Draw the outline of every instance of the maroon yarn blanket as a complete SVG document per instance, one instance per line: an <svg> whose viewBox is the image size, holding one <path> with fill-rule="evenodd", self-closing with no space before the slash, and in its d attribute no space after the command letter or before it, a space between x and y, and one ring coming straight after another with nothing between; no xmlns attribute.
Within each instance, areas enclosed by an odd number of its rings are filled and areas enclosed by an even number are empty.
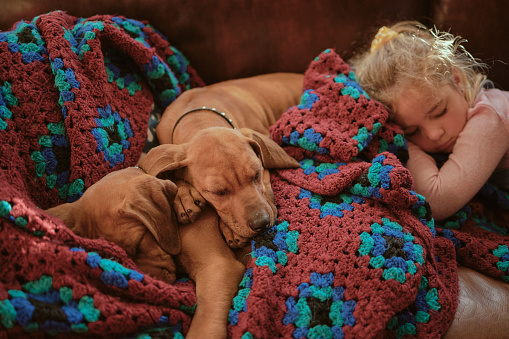
<svg viewBox="0 0 509 339"><path fill-rule="evenodd" d="M271 129L271 137L300 162L302 168L278 171L271 176L278 209L279 223L268 233L256 238L253 244L253 256L230 314L230 331L233 337L274 338L357 338L414 336L419 337L440 337L452 322L456 308L458 289L454 245L448 240L438 236L426 200L411 190L412 178L402 162L407 159L406 144L399 128L388 122L388 111L379 103L370 99L358 84L353 70L332 50L326 50L311 63L305 75L304 85L305 91L300 105L290 108Z"/></svg>
<svg viewBox="0 0 509 339"><path fill-rule="evenodd" d="M76 236L58 219L45 213L43 209L78 199L88 187L110 172L136 164L145 144L148 120L153 104L161 110L185 90L203 83L183 55L149 24L118 16L73 17L62 12L53 12L14 25L10 31L0 33L0 338L45 337L50 334L59 337L74 337L78 335L97 337L126 336L150 332L155 326L157 334L168 338L188 327L196 300L193 283L185 281L169 285L143 274L121 248L103 240L91 240Z"/></svg>
<svg viewBox="0 0 509 339"><path fill-rule="evenodd" d="M305 74L304 91L300 105L290 108L271 129L271 137L300 162L301 168L276 171L271 177L278 209L278 222L273 229L253 240L253 255L230 312L230 334L235 338L397 338L406 337L439 338L446 332L454 318L458 294L457 262L484 273L509 281L509 262L507 228L507 195L493 187L486 186L475 200L451 218L437 225L431 217L429 206L424 197L412 191L412 179L404 164L408 155L401 129L389 122L387 109L367 95L358 84L353 70L333 50L326 50L311 63Z"/></svg>

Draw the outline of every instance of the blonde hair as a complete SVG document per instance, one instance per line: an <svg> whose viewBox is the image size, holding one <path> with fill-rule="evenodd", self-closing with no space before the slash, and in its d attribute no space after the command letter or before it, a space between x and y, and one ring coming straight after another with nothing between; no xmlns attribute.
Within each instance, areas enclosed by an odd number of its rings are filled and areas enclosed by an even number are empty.
<svg viewBox="0 0 509 339"><path fill-rule="evenodd" d="M460 77L463 92L470 107L486 78L485 71L487 66L476 59L461 46L465 40L449 33L431 29L416 21L402 21L389 28L396 33L381 43L373 50L357 56L348 61L353 67L363 89L372 97L387 106L392 114L394 109L393 105L397 97L405 91L413 90L418 91L426 88L436 89L440 86L447 84L454 84L454 73Z"/></svg>

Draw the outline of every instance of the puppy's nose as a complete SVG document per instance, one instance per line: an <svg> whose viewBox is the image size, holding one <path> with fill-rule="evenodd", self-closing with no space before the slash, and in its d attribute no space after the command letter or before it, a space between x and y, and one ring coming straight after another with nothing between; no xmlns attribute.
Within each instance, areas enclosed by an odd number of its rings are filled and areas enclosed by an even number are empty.
<svg viewBox="0 0 509 339"><path fill-rule="evenodd" d="M249 226L253 231L260 232L268 228L269 227L271 222L270 217L267 213L263 213L265 214L261 215L254 219L249 222Z"/></svg>

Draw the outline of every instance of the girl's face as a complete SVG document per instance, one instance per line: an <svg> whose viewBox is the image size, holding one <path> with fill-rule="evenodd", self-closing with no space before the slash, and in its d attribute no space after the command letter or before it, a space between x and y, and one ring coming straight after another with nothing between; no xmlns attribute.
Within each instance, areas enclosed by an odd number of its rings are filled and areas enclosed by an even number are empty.
<svg viewBox="0 0 509 339"><path fill-rule="evenodd" d="M467 113L469 106L463 94L459 88L459 80L455 78L455 84L449 84L438 87L436 91L431 89L419 91L410 91L398 97L394 105L395 115L394 121L402 127L405 133L405 137L426 152L431 153L451 153L460 133L463 129L467 120Z"/></svg>

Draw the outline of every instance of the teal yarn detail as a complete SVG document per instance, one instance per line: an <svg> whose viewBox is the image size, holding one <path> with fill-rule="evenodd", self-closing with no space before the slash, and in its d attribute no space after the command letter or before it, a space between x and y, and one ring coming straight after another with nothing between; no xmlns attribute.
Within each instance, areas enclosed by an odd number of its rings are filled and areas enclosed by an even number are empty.
<svg viewBox="0 0 509 339"><path fill-rule="evenodd" d="M392 267L383 271L383 278L386 280L394 279L403 284L406 280L405 273L401 268L397 267Z"/></svg>
<svg viewBox="0 0 509 339"><path fill-rule="evenodd" d="M27 294L25 292L18 290L10 290L8 291L9 297L14 298L22 298L27 299Z"/></svg>
<svg viewBox="0 0 509 339"><path fill-rule="evenodd" d="M500 226L499 226L492 220L490 220L485 216L472 215L471 218L476 222L476 226L481 228L489 232L492 232L502 236L504 236L508 235L509 231L506 227Z"/></svg>
<svg viewBox="0 0 509 339"><path fill-rule="evenodd" d="M323 53L327 53L327 54L331 52L332 51L328 48L324 50ZM315 57L314 60L314 61L318 61L320 60L320 56L319 55Z"/></svg>
<svg viewBox="0 0 509 339"><path fill-rule="evenodd" d="M306 109L311 110L315 102L319 101L319 97L315 91L310 89L311 90L305 90L300 99L300 104L299 102L298 108L302 109Z"/></svg>
<svg viewBox="0 0 509 339"><path fill-rule="evenodd" d="M328 216L343 217L345 210L352 211L354 210L355 206L354 204L360 204L364 203L364 199L355 195L350 194L346 193L341 193L333 198L327 198L318 194L311 192L301 188L301 192L299 196L300 199L308 198L310 201L309 208L313 209L320 210L320 218L322 219Z"/></svg>
<svg viewBox="0 0 509 339"><path fill-rule="evenodd" d="M406 232L401 225L387 218L381 218L381 223L372 223L370 227L370 232L366 231L359 234L360 244L357 252L360 257L369 256L369 267L375 269L382 270L382 277L386 280L392 279L402 283L406 282L406 274L416 275L418 268L417 264L424 265L424 255L422 246L414 242L415 238L410 232Z"/></svg>
<svg viewBox="0 0 509 339"><path fill-rule="evenodd" d="M341 90L341 95L350 95L353 99L358 100L362 94L366 99L370 100L369 96L361 87L358 83L358 79L353 71L350 71L348 75L341 73L334 78L334 82L343 84L345 86Z"/></svg>
<svg viewBox="0 0 509 339"><path fill-rule="evenodd" d="M299 236L300 235L298 231L292 230L294 231L289 231L287 236L286 239L286 243L288 247L289 252L296 253L297 253L299 249L298 247L298 243L297 243Z"/></svg>
<svg viewBox="0 0 509 339"><path fill-rule="evenodd" d="M496 268L501 271L503 272L503 274L500 278L505 281L509 283L509 247L506 245L499 245L497 248L492 251L493 255L500 259L496 263Z"/></svg>
<svg viewBox="0 0 509 339"><path fill-rule="evenodd" d="M8 109L18 105L18 99L13 95L12 90L12 85L8 82L4 82L1 87L0 96L0 130L7 130L8 125L5 119L12 119L12 111Z"/></svg>
<svg viewBox="0 0 509 339"><path fill-rule="evenodd" d="M110 271L112 270L121 274L126 275L126 276L130 274L131 270L126 268L117 262L107 259L101 259L99 263L99 266L105 271Z"/></svg>
<svg viewBox="0 0 509 339"><path fill-rule="evenodd" d="M51 122L47 124L48 131L49 131L51 135L66 135L67 132L66 131L65 123L64 122L52 123Z"/></svg>
<svg viewBox="0 0 509 339"><path fill-rule="evenodd" d="M184 312L189 315L193 315L194 314L196 310L197 304L192 305L194 306L189 306L184 304L180 304L178 308Z"/></svg>
<svg viewBox="0 0 509 339"><path fill-rule="evenodd" d="M89 322L94 322L98 320L100 315L100 311L94 307L94 303L93 298L92 298L88 296L83 296L80 300L78 304L78 308L83 315L85 320Z"/></svg>
<svg viewBox="0 0 509 339"><path fill-rule="evenodd" d="M144 275L136 271L127 268L119 263L109 259L104 259L98 254L94 252L86 252L87 256L85 262L87 264L92 268L100 268L102 271L100 275L100 280L106 285L112 285L124 289L129 288L129 281L134 280L139 281L143 281ZM72 248L71 251L76 252L85 252L82 248Z"/></svg>
<svg viewBox="0 0 509 339"><path fill-rule="evenodd" d="M228 320L231 325L237 325L239 318L239 313L247 311L247 300L250 294L253 281L253 267L247 269L240 284L236 294L232 300L231 308L228 315Z"/></svg>
<svg viewBox="0 0 509 339"><path fill-rule="evenodd" d="M246 305L247 299L250 293L251 289L249 288L243 288L245 289L240 289L237 293L237 295L233 298L232 303L232 308L237 311L242 311Z"/></svg>
<svg viewBox="0 0 509 339"><path fill-rule="evenodd" d="M371 130L369 130L364 126L360 128L359 127L358 133L354 136L351 138L358 141L357 148L361 151L366 147L372 139L374 135L376 135L379 131L382 126L382 124L378 122L375 122Z"/></svg>
<svg viewBox="0 0 509 339"><path fill-rule="evenodd" d="M265 256L261 256L256 259L255 264L258 266L267 266L274 274L277 270L276 265L273 259L269 257Z"/></svg>
<svg viewBox="0 0 509 339"><path fill-rule="evenodd" d="M427 313L422 311L417 311L415 317L418 322L427 323L429 321L430 317L431 316Z"/></svg>
<svg viewBox="0 0 509 339"><path fill-rule="evenodd" d="M4 107L9 107L18 106L19 102L18 98L17 97L13 95L12 89L12 85L8 82L4 82L2 86L2 96Z"/></svg>
<svg viewBox="0 0 509 339"><path fill-rule="evenodd" d="M5 300L1 300L0 303L0 315L1 321L0 321L3 326L7 328L11 328L14 327L16 319L16 311L14 307L8 299Z"/></svg>
<svg viewBox="0 0 509 339"><path fill-rule="evenodd" d="M416 333L416 326L410 323L407 323L397 329L396 332L396 338L401 338L408 334L411 335L415 335Z"/></svg>
<svg viewBox="0 0 509 339"><path fill-rule="evenodd" d="M309 288L311 292L311 296L321 301L325 301L331 298L332 296L333 290L331 286L321 287L314 286L310 286Z"/></svg>
<svg viewBox="0 0 509 339"><path fill-rule="evenodd" d="M89 296L84 296L78 299L73 299L73 292L71 288L64 286L58 289L53 286L53 280L51 276L46 275L42 275L38 280L30 281L22 285L22 290L8 290L8 299L0 301L0 316L2 325L7 328L11 328L18 324L22 326L25 332L33 332L42 329L38 327L44 322L39 317L46 316L45 312L37 311L40 305L33 302L35 300L48 304L48 310L52 310L52 312L59 312L63 317L58 320L59 325L50 329L45 329L47 334L55 335L59 333L67 333L72 332L79 333L83 333L88 331L87 323L96 322L100 316L100 312L94 305L94 299ZM34 317L37 312L39 320L35 321ZM49 313L47 316L52 317Z"/></svg>
<svg viewBox="0 0 509 339"><path fill-rule="evenodd" d="M298 287L299 294L297 299L291 295L286 301L286 313L283 319L283 324L288 325L292 324L296 327L293 333L293 337L300 338L305 337L312 338L342 338L344 334L343 330L344 326L355 326L356 320L353 314L357 304L355 300L345 300L345 289L342 285L334 287L334 275L331 273L322 274L315 272L310 274L310 283L301 283Z"/></svg>
<svg viewBox="0 0 509 339"><path fill-rule="evenodd" d="M436 288L431 288L426 295L426 302L432 310L438 311L441 307L440 303L438 301L438 292Z"/></svg>
<svg viewBox="0 0 509 339"><path fill-rule="evenodd" d="M423 196L413 191L410 191L410 194L417 197L417 201L411 208L412 214L419 219L422 224L428 227L434 238L436 235L435 222L431 215L431 209L428 203Z"/></svg>
<svg viewBox="0 0 509 339"><path fill-rule="evenodd" d="M10 203L6 201L2 200L0 202L0 216L5 217L3 218L9 217L12 207Z"/></svg>
<svg viewBox="0 0 509 339"><path fill-rule="evenodd" d="M309 327L312 315L311 310L308 305L305 298L301 298L297 303L297 307L298 313L297 319L295 322L295 326L300 327Z"/></svg>
<svg viewBox="0 0 509 339"><path fill-rule="evenodd" d="M496 249L492 251L493 255L494 255L500 258L507 254L509 254L509 247L506 245L499 245Z"/></svg>
<svg viewBox="0 0 509 339"><path fill-rule="evenodd" d="M326 325L317 325L317 326L310 328L308 334L308 338L319 339L332 339L333 337L333 333L330 327Z"/></svg>
<svg viewBox="0 0 509 339"><path fill-rule="evenodd" d="M123 163L125 159L124 150L128 150L131 145L129 139L135 136L131 128L131 121L127 118L122 118L117 111L113 111L109 104L104 107L97 108L100 117L94 119L97 127L92 128L91 132L96 141L96 150L102 154L105 161L109 163L110 168L114 167L115 165Z"/></svg>
<svg viewBox="0 0 509 339"><path fill-rule="evenodd" d="M42 275L40 279L38 280L29 282L23 285L23 288L29 292L31 293L38 294L47 293L52 286L52 276Z"/></svg>
<svg viewBox="0 0 509 339"><path fill-rule="evenodd" d="M276 251L277 259L277 260L281 265L285 266L288 262L288 258L287 254L283 251Z"/></svg>
<svg viewBox="0 0 509 339"><path fill-rule="evenodd" d="M283 145L297 146L309 151L316 152L322 154L328 154L329 150L325 148L320 146L321 141L323 140L323 136L319 133L315 132L314 128L308 128L301 135L298 130L293 130L290 134L290 136L283 135L282 140Z"/></svg>
<svg viewBox="0 0 509 339"><path fill-rule="evenodd" d="M6 32L2 34L2 41L7 41L9 45L9 52L13 53L20 53L22 57L22 61L26 64L29 64L35 61L43 61L45 57L48 53L44 42L35 25L35 19L30 23L23 21L16 24L14 30Z"/></svg>
<svg viewBox="0 0 509 339"><path fill-rule="evenodd" d="M68 304L73 298L73 291L71 288L64 286L65 287L61 287L59 292L60 294L60 298L63 303Z"/></svg>
<svg viewBox="0 0 509 339"><path fill-rule="evenodd" d="M104 58L105 64L105 68L107 76L107 81L110 83L115 83L119 89L126 89L129 93L130 96L134 96L137 92L142 90L142 86L141 84L142 78L139 74L134 68L132 72L125 72L123 75L121 69L115 65L113 61L109 58L105 56Z"/></svg>
<svg viewBox="0 0 509 339"><path fill-rule="evenodd" d="M356 183L349 189L352 194L361 196L365 198L374 198L381 199L382 197L381 189L388 190L391 188L391 173L394 168L395 167L389 164L384 164L387 158L382 153L372 160L367 172L360 177L359 182Z"/></svg>
<svg viewBox="0 0 509 339"><path fill-rule="evenodd" d="M366 232L364 232L360 234L361 241L361 245L358 251L361 256L364 256L369 254L375 243L370 234Z"/></svg>
<svg viewBox="0 0 509 339"><path fill-rule="evenodd" d="M14 223L14 224L22 229L26 229L27 223L28 225L28 220L27 216L23 216L19 215L16 216L12 215L12 204L9 202L4 200L0 200L0 216ZM37 236L43 236L44 232L36 230L35 231L34 229L33 234Z"/></svg>
<svg viewBox="0 0 509 339"><path fill-rule="evenodd" d="M278 232L287 231L288 231L289 224L288 221L285 220L276 225L276 228Z"/></svg>
<svg viewBox="0 0 509 339"><path fill-rule="evenodd" d="M306 158L298 162L305 175L309 175L318 174L318 179L321 180L328 178L328 176L340 173L341 171L341 167L347 165L345 162L337 162L333 163L319 162L309 158Z"/></svg>
<svg viewBox="0 0 509 339"><path fill-rule="evenodd" d="M85 53L91 50L89 43L90 40L95 40L96 36L95 29L99 32L104 30L104 24L99 21L81 21L76 24L71 30L66 30L64 33L64 38L69 41L71 46L71 50L79 56L79 60L83 60L82 59Z"/></svg>
<svg viewBox="0 0 509 339"><path fill-rule="evenodd" d="M439 300L437 288L428 289L429 284L427 278L423 276L419 285L416 298L412 305L400 313L391 318L388 322L386 328L390 330L395 330L395 337L400 338L408 334L415 335L416 328L421 326L419 323L427 324L430 320L432 315L437 313L442 307Z"/></svg>
<svg viewBox="0 0 509 339"><path fill-rule="evenodd" d="M377 186L379 185L381 180L380 177L380 170L382 169L383 165L379 163L375 163L369 168L368 173L368 178L371 184L371 186Z"/></svg>

